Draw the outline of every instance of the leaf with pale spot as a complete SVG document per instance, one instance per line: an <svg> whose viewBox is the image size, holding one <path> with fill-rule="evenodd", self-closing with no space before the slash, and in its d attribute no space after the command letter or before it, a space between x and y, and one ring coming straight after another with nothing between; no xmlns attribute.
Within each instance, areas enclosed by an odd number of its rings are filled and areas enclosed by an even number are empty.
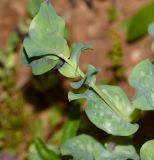
<svg viewBox="0 0 154 160"><path fill-rule="evenodd" d="M113 111L109 104L108 104L97 95L93 90L89 89L84 93L83 94L79 94L69 93L68 98L70 99L68 100L83 99L87 99L87 106L85 110L88 117L92 123L93 123L99 128L110 134L115 135L127 136L132 134L136 132L138 128L138 124L132 124L130 123L131 117L132 112L133 114L134 109L129 102L126 95L124 93L120 88L113 86L103 85L98 86L98 87L101 92L107 95L116 109L117 110L118 110L120 114L119 115Z"/></svg>
<svg viewBox="0 0 154 160"><path fill-rule="evenodd" d="M90 136L86 135L80 135L78 136L73 138L69 140L64 144L60 147L61 152L63 156L69 155L73 157L73 160L126 160L130 159L135 160L139 160L139 158L133 146L129 145L127 146L116 146L114 150L111 152L104 148L104 146L100 143Z"/></svg>
<svg viewBox="0 0 154 160"><path fill-rule="evenodd" d="M147 59L140 62L140 63L136 65L132 72L130 77L129 80L130 85L134 87L136 90L136 94L133 100L133 103L134 107L135 107L142 110L153 110L154 108L154 66L152 62L149 60Z"/></svg>

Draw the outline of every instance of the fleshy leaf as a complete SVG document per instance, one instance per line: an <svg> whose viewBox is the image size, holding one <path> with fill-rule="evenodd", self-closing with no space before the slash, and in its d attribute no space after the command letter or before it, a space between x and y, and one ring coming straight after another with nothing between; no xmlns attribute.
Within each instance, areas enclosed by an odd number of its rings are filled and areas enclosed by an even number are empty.
<svg viewBox="0 0 154 160"><path fill-rule="evenodd" d="M149 60L147 59L140 62L140 63L136 65L132 72L130 77L129 80L130 85L134 87L136 90L136 94L133 100L133 103L134 107L143 110L153 110L154 108L154 66L152 62Z"/></svg>
<svg viewBox="0 0 154 160"><path fill-rule="evenodd" d="M123 145L118 145L120 146L116 146L112 153L110 158L113 160L129 160L127 159L135 160L139 160L139 157L137 153L136 152L135 148L131 145L125 145L127 146Z"/></svg>
<svg viewBox="0 0 154 160"><path fill-rule="evenodd" d="M58 62L58 60L53 60L48 58L48 56L45 56L45 57L35 60L31 62L32 70L33 74L35 75L39 75L44 73L54 68Z"/></svg>
<svg viewBox="0 0 154 160"><path fill-rule="evenodd" d="M147 141L146 144L145 142L141 148L140 152L141 160L153 160L154 158L154 140L149 140L151 141Z"/></svg>
<svg viewBox="0 0 154 160"><path fill-rule="evenodd" d="M80 76L79 71L79 66L78 68L79 62L79 60L81 52L82 51L90 49L94 49L93 48L92 46L88 44L86 45L79 43L74 43L72 46L71 57L70 55L70 60L72 63L72 65L71 65L67 63L64 64L59 70L59 72L67 77L72 78L78 77Z"/></svg>
<svg viewBox="0 0 154 160"><path fill-rule="evenodd" d="M105 150L101 144L99 143L93 138L87 135L82 135L75 137L69 140L63 145L62 145L60 149L63 156L64 155L69 155L73 156L73 160L94 160L97 155L97 154L101 154L105 156L105 155L109 155L109 152ZM102 159L98 159L97 157L97 160L102 160ZM102 158L102 156L100 157Z"/></svg>
<svg viewBox="0 0 154 160"><path fill-rule="evenodd" d="M120 87L116 86L108 85L104 85L99 88L103 91L101 92L104 92L106 94L115 106L121 113L125 119L128 119L126 120L131 121L131 116L134 110L134 108L130 103L127 96L123 90Z"/></svg>
<svg viewBox="0 0 154 160"><path fill-rule="evenodd" d="M81 99L86 99L87 97L87 92L89 91L87 91L81 94L77 94L70 92L68 93L68 97L69 101L71 101Z"/></svg>
<svg viewBox="0 0 154 160"><path fill-rule="evenodd" d="M70 84L72 88L77 89L78 89L84 84L85 80L85 78L81 79L80 81L74 82L73 82Z"/></svg>
<svg viewBox="0 0 154 160"><path fill-rule="evenodd" d="M96 82L96 75L99 71L99 69L97 69L93 66L92 65L88 65L88 69L86 73L85 80L86 78L85 83L88 84L90 86L94 85Z"/></svg>
<svg viewBox="0 0 154 160"><path fill-rule="evenodd" d="M27 54L24 48L25 47L21 47L20 51L21 59L22 64L23 64L29 67L31 66L30 63L30 59L29 59Z"/></svg>
<svg viewBox="0 0 154 160"><path fill-rule="evenodd" d="M88 68L86 74L84 78L77 82L73 82L71 83L71 87L75 89L79 89L84 83L87 84L89 85L87 86L91 86L95 84L96 80L96 75L99 71L99 69L97 69L93 66L92 65L88 65Z"/></svg>
<svg viewBox="0 0 154 160"><path fill-rule="evenodd" d="M132 115L134 109L130 104L126 96L123 91L119 88L114 86L100 85L102 86L98 86L100 91L107 95L114 105L114 106L120 113L120 115L116 114L105 101L102 100L96 93L91 90L90 89L83 93L84 94L79 94L69 93L68 98L70 99L68 100L83 99L87 99L87 102L86 113L91 122L97 126L99 128L110 134L115 135L127 136L132 134L136 132L138 128L138 125L129 123L131 119L131 113Z"/></svg>
<svg viewBox="0 0 154 160"><path fill-rule="evenodd" d="M32 21L29 31L28 36L24 39L23 46L25 50L26 56L21 55L23 60L27 65L27 60L30 59L30 62L34 64L32 65L31 66L33 71L37 74L41 74L57 66L58 60L62 57L69 58L70 55L68 46L66 41L64 38L64 31L65 25L63 19L57 15L53 7L47 2L43 2L40 9L38 13ZM41 66L38 70L35 66L37 66L37 67L42 65L42 63L43 63L44 69L40 70ZM48 59L52 59L52 62L49 60ZM38 62L40 61L44 61L42 62ZM37 60L37 61L34 60L38 59ZM56 61L55 59L56 56ZM35 61L34 63L32 62Z"/></svg>
<svg viewBox="0 0 154 160"><path fill-rule="evenodd" d="M148 27L154 20L154 3L152 2L148 4L137 12L130 21L127 34L127 40L129 41L133 41L143 36L147 33Z"/></svg>
<svg viewBox="0 0 154 160"><path fill-rule="evenodd" d="M73 64L76 65L77 68L78 65L81 52L82 51L86 50L93 49L93 46L89 44L75 43L72 45L72 50L70 59Z"/></svg>
<svg viewBox="0 0 154 160"><path fill-rule="evenodd" d="M126 146L116 146L115 150L114 150L111 152L110 152L104 148L104 146L90 136L86 135L80 135L78 136L73 138L69 140L64 144L60 148L62 155L69 155L73 157L73 160L126 160L130 159L135 160L139 160L139 158L133 146L130 145Z"/></svg>
<svg viewBox="0 0 154 160"><path fill-rule="evenodd" d="M58 60L56 56L50 55L51 56L38 57L32 58L28 58L27 54L24 48L22 46L20 53L21 51L21 60L23 64L27 66L32 67L32 71L34 75L39 75L44 73L52 69L57 65L58 65L59 60Z"/></svg>

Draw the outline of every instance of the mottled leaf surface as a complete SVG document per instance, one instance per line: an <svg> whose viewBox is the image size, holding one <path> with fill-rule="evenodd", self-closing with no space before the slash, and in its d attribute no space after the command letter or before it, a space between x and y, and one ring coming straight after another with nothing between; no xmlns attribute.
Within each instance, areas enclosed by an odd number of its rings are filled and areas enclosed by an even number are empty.
<svg viewBox="0 0 154 160"><path fill-rule="evenodd" d="M135 160L139 160L139 158L133 146L130 145L126 146L116 146L116 148L111 152L105 149L103 145L90 136L86 135L80 135L78 136L73 138L69 140L64 144L60 148L62 155L71 155L73 158L73 160L126 160L130 159Z"/></svg>
<svg viewBox="0 0 154 160"><path fill-rule="evenodd" d="M64 155L69 155L73 156L73 159L76 160L95 160L96 154L109 155L109 152L105 150L101 144L99 143L93 138L89 136L85 135L82 135L75 137L69 140L63 145L62 145L60 149L63 156ZM99 159L102 160L104 160L103 159ZM98 160L98 158L96 159ZM100 158L100 155L99 157ZM102 155L101 157L102 158Z"/></svg>
<svg viewBox="0 0 154 160"><path fill-rule="evenodd" d="M140 62L140 63L136 65L132 72L130 77L129 80L130 85L134 87L136 90L136 94L133 100L133 103L134 107L144 110L153 110L154 108L154 66L152 62L149 60L147 59Z"/></svg>
<svg viewBox="0 0 154 160"><path fill-rule="evenodd" d="M120 146L116 146L111 155L111 159L114 160L131 160L129 159L134 160L139 160L139 157L137 153L136 152L135 148L131 145L125 145L127 146L123 145L118 145Z"/></svg>
<svg viewBox="0 0 154 160"><path fill-rule="evenodd" d="M105 101L102 100L96 93L89 89L85 93L81 94L79 94L69 93L68 98L69 96L69 100L82 99L82 98L87 99L87 106L85 110L88 117L92 123L93 123L99 128L110 134L115 135L127 136L132 134L136 132L138 128L138 124L132 124L129 122L133 108L130 104L126 96L123 91L119 88L114 86L103 85L99 85L101 86L98 86L100 91L107 95L116 109L117 110L119 111L120 115L116 114Z"/></svg>

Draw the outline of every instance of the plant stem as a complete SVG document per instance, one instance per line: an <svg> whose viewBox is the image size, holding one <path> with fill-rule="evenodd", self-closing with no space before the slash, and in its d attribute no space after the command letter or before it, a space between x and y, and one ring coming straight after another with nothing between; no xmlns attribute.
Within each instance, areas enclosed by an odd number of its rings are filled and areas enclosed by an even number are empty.
<svg viewBox="0 0 154 160"><path fill-rule="evenodd" d="M88 86L93 89L98 96L107 104L112 111L125 120L128 121L128 118L124 115L122 113L113 103L107 95L100 90L96 84L92 85L94 86ZM85 78L85 74L78 68L76 69L76 65L75 67L73 63L72 65L72 63L69 59L62 56L61 58L67 63L75 69L76 71L77 69L77 71L82 78Z"/></svg>

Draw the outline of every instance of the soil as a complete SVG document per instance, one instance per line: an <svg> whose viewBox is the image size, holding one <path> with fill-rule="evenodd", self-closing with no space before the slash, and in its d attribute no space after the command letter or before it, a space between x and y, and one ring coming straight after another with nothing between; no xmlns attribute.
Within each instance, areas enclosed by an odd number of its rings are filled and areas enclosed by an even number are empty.
<svg viewBox="0 0 154 160"><path fill-rule="evenodd" d="M52 2L59 14L64 17L65 20L70 32L69 43L76 42L89 43L93 45L95 49L89 53L86 52L82 54L81 59L81 67L85 70L88 63L92 64L97 67L103 69L98 75L98 81L110 79L111 78L111 74L107 69L111 64L110 60L107 57L107 53L112 49L112 43L111 38L109 33L112 31L116 32L120 37L120 39L124 55L123 56L123 64L127 69L125 75L127 79L133 67L137 62L146 57L152 57L150 46L152 41L151 37L148 35L142 39L132 44L128 44L126 41L126 32L120 26L122 22L127 20L140 8L151 1L149 0L131 0L127 1L119 0L92 0L92 7L89 7L86 0L52 0ZM0 48L5 47L6 41L8 36L10 32L15 30L20 19L24 18L26 14L26 8L27 0L16 0L12 1L6 0L1 0L0 11L0 36L1 34L0 43ZM117 5L118 11L118 16L115 22L111 23L109 21L107 12L109 8L113 3ZM130 97L133 92L131 88L126 84L122 82L120 84L127 92ZM24 77L19 74L22 78Z"/></svg>

